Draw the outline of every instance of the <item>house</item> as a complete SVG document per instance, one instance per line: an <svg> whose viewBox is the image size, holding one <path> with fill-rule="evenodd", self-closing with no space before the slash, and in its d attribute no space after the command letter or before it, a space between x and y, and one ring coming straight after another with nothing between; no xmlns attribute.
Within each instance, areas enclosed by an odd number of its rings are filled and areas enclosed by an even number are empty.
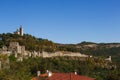
<svg viewBox="0 0 120 80"><path fill-rule="evenodd" d="M32 78L31 80L43 80L44 77L44 80L94 80L96 79L85 76L78 75L77 73L55 73L49 72L45 74L42 74L37 77Z"/></svg>

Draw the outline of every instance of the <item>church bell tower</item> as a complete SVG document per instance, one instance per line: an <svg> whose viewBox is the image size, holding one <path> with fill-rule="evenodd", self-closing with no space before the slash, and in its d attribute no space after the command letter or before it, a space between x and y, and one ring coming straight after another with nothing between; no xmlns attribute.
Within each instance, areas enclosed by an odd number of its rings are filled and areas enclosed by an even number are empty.
<svg viewBox="0 0 120 80"><path fill-rule="evenodd" d="M23 36L23 28L21 24L20 27L20 35Z"/></svg>

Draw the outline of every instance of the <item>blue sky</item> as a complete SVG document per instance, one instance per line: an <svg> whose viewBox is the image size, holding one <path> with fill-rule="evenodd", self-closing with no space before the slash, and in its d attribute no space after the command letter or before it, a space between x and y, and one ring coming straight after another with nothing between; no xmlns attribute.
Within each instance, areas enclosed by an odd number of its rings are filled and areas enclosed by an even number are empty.
<svg viewBox="0 0 120 80"><path fill-rule="evenodd" d="M43 38L51 40L58 43L78 43L84 41L99 42L97 43L103 42L107 43L112 42L120 42L120 0L0 0L0 33L14 32L18 27L19 29L19 25L23 25L24 29L24 32L40 38Z"/></svg>

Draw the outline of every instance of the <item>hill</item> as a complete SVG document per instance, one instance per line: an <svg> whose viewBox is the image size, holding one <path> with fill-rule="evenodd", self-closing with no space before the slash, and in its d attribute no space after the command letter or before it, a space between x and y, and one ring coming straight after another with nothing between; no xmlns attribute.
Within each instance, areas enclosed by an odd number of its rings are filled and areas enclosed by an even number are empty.
<svg viewBox="0 0 120 80"><path fill-rule="evenodd" d="M100 43L88 42L84 42L86 41L76 44L62 44L54 43L54 42L47 39L37 38L36 37L29 34L25 34L22 36L16 34L8 33L5 34L5 33L1 34L0 35L0 48L2 48L2 46L9 46L9 42L19 42L20 45L24 45L26 48L26 50L33 51L41 51L39 52L45 51L49 52L62 51L77 52L81 52L80 53L89 55L98 56L105 58L105 57L112 56L113 61L118 62L120 62L120 58L119 60L120 54L120 43Z"/></svg>
<svg viewBox="0 0 120 80"><path fill-rule="evenodd" d="M118 62L120 62L120 58L119 60L120 54L120 43L101 43L87 42L83 41L85 42L83 42L76 44L61 44L63 45L60 44L58 45L61 51L62 50L63 50L75 52L79 52L83 54L92 55L98 57L98 56L101 57L106 58L104 57L112 56L113 61Z"/></svg>
<svg viewBox="0 0 120 80"><path fill-rule="evenodd" d="M38 51L44 51L42 50L46 51L51 52L56 50L56 44L51 41L47 40L48 39L37 38L29 34L25 34L22 36L16 34L8 33L7 34L3 33L4 34L0 34L0 39L1 37L0 43L0 47L5 46L9 46L9 43L12 42L19 42L20 45L24 45L25 46L27 50L31 51L35 51L33 50Z"/></svg>
<svg viewBox="0 0 120 80"><path fill-rule="evenodd" d="M43 73L48 69L55 72L73 72L75 69L79 73L77 74L90 76L95 78L98 80L118 80L120 79L119 75L120 65L120 58L119 60L120 54L120 43L99 43L87 42L83 42L76 44L61 44L55 43L49 40L40 38L36 38L36 37L29 34L25 34L22 36L16 34L6 33L7 34L3 33L4 34L0 34L0 45L1 49L3 46L9 46L9 42L19 42L20 45L25 45L26 49L30 51L45 51L49 52L64 51L75 52L79 52L85 54L91 55L95 56L91 58L89 57L88 57L83 60L82 58L78 57L61 57L43 58L39 57L33 58L35 57L30 57L27 59L24 58L22 62L16 60L15 56L11 55L7 58L3 55L0 55L0 60L5 62L4 63L5 69L0 70L0 80L14 80L12 79L21 80L29 80L36 75L37 70L40 70L42 74ZM112 57L113 62L109 62L105 61L105 58L109 56L113 56ZM10 63L9 61L5 63L6 60L3 59L8 59L9 57ZM1 67L3 67L2 65ZM7 69L6 67L7 65Z"/></svg>

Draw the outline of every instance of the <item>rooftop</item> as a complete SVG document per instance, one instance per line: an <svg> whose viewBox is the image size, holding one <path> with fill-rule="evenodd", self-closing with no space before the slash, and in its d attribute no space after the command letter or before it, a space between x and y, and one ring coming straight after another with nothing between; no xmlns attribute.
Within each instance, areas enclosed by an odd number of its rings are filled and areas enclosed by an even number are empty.
<svg viewBox="0 0 120 80"><path fill-rule="evenodd" d="M34 80L40 80L42 76L43 77L46 77L45 80L96 80L94 78L86 77L88 76L83 76L72 73L52 73L52 77L51 75L49 78L47 74L42 74L38 77L35 77L31 79Z"/></svg>

